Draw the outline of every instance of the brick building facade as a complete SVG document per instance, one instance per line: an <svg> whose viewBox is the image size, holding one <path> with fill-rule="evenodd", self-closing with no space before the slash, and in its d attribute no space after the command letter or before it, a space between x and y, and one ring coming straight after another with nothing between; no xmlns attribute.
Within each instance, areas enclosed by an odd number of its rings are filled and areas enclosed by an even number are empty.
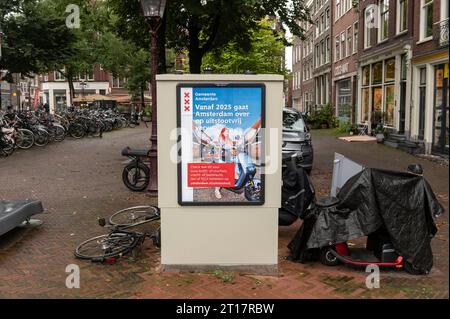
<svg viewBox="0 0 450 319"><path fill-rule="evenodd" d="M294 39L295 58L294 71L300 74L298 83L294 80L293 89L293 106L302 111L313 111L330 101L339 120L367 125L370 132L379 123L397 139L391 146L398 146L398 141L415 143L427 153L449 153L449 114L448 87L449 78L448 31L448 1L438 0L337 0L331 1L311 0L307 2L311 9L314 25L301 22L306 30L306 40ZM327 10L330 10L330 19L331 23L327 25ZM327 83L329 71L332 88ZM330 61L326 60L329 49ZM308 93L312 93L312 98L308 99ZM326 46L330 36L330 46ZM311 53L311 35L313 48Z"/></svg>
<svg viewBox="0 0 450 319"><path fill-rule="evenodd" d="M351 0L336 0L332 6L333 14L332 40L334 53L333 55L332 76L332 104L335 109L335 113L337 118L342 121L349 121L354 122L356 110L357 88L358 55L359 31L359 14L353 9Z"/></svg>

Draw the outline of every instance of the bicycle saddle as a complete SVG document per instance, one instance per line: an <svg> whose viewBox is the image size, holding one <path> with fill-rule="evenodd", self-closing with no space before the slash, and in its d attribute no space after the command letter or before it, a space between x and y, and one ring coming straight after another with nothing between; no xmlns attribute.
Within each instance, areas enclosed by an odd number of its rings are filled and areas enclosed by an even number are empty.
<svg viewBox="0 0 450 319"><path fill-rule="evenodd" d="M125 156L131 156L144 157L148 156L149 151L151 150L147 149L132 149L129 147L127 147L122 150L122 155Z"/></svg>
<svg viewBox="0 0 450 319"><path fill-rule="evenodd" d="M21 201L0 201L0 236L20 225L24 221L28 219L32 216L43 212L43 207L41 201L31 200L25 200Z"/></svg>

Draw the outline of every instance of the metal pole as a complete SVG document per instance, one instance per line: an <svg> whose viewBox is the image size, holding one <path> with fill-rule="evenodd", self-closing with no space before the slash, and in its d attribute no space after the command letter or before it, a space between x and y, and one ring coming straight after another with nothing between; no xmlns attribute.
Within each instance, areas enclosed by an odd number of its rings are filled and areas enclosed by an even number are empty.
<svg viewBox="0 0 450 319"><path fill-rule="evenodd" d="M157 31L160 24L160 18L154 18L150 23L151 47L151 85L152 117L152 122L151 139L150 137L151 144L149 156L150 158L150 180L149 191L150 195L156 196L158 193L158 178L157 135L157 101L156 78L157 70L158 66L157 37Z"/></svg>
<svg viewBox="0 0 450 319"><path fill-rule="evenodd" d="M2 108L2 87L1 89L2 83L2 69L0 64L0 111ZM3 32L0 24L0 63L2 59L2 44Z"/></svg>

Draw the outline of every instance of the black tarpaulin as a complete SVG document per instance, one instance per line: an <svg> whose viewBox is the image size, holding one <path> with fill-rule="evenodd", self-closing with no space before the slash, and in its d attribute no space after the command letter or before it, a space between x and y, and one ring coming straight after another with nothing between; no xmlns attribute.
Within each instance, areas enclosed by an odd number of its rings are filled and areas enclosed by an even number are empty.
<svg viewBox="0 0 450 319"><path fill-rule="evenodd" d="M303 225L289 245L291 252L290 259L302 261L307 250L313 248L318 248L368 235L384 226L396 251L408 262L423 272L429 272L433 263L433 257L430 243L437 230L433 219L443 213L443 209L437 200L429 184L424 177L410 173L398 172L367 168L347 181L338 194L340 202L337 206L329 207L316 206L305 219Z"/></svg>
<svg viewBox="0 0 450 319"><path fill-rule="evenodd" d="M282 209L283 209L303 219L305 213L311 202L313 202L315 194L307 174L303 168L289 165L283 170L282 203Z"/></svg>

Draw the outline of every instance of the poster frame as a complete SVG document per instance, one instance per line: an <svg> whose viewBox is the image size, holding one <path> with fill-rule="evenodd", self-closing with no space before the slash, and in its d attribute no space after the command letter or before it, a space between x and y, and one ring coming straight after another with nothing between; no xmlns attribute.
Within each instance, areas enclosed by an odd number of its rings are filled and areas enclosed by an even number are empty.
<svg viewBox="0 0 450 319"><path fill-rule="evenodd" d="M176 87L176 95L177 133L177 192L178 204L181 206L261 206L265 204L265 174L260 173L261 187L261 200L258 202L232 202L228 201L208 202L193 202L183 201L182 194L182 158L181 135L181 89L184 88L261 88L261 129L266 129L266 86L264 83L246 82L227 83L213 82L196 82L194 83L179 83ZM261 136L262 145L261 150L261 162L260 169L263 170L265 161L265 137L263 133Z"/></svg>

